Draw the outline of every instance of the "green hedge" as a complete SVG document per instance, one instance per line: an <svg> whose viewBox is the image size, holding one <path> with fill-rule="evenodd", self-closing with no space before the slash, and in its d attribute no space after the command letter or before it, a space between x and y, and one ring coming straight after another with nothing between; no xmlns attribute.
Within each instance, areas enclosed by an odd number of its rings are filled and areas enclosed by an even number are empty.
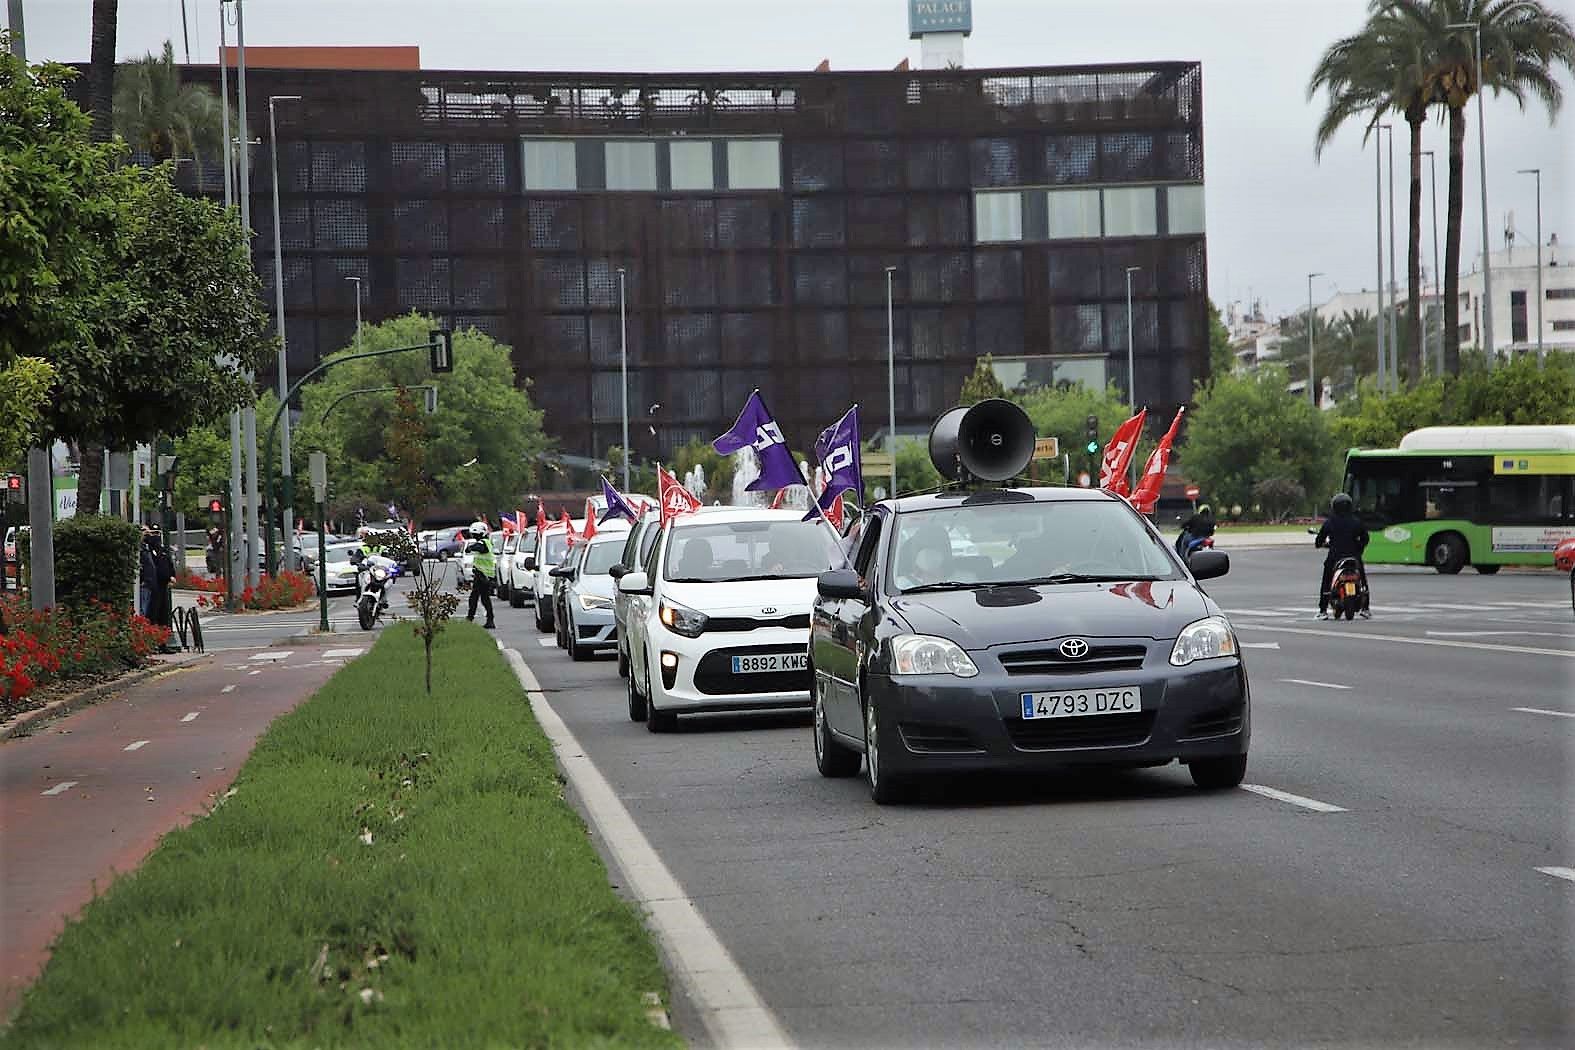
<svg viewBox="0 0 1575 1050"><path fill-rule="evenodd" d="M136 525L114 517L100 515L77 516L56 523L54 531L54 545L56 576L56 601L63 605L81 605L95 599L114 605L122 605L130 599L136 585L140 531Z"/></svg>

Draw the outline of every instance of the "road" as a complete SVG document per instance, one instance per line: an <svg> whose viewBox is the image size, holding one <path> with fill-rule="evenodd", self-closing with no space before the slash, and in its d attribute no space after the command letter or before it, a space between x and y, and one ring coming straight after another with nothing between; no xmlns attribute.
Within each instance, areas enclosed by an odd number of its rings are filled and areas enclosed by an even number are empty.
<svg viewBox="0 0 1575 1050"><path fill-rule="evenodd" d="M535 633L528 613L500 609L500 640L523 653L556 709L792 1040L802 1046L1374 1045L1575 1046L1570 747L1575 738L1575 626L1562 576L1507 572L1492 577L1374 568L1374 619L1338 624L1312 619L1320 555L1308 549L1237 551L1232 574L1207 586L1228 611L1246 648L1256 710L1247 789L1212 795L1197 792L1181 766L1093 777L960 779L935 782L911 807L874 807L861 781L828 781L815 774L807 717L711 717L659 738L629 721L612 658L575 664ZM697 1046L708 1040L693 1011L679 1001L674 1019Z"/></svg>

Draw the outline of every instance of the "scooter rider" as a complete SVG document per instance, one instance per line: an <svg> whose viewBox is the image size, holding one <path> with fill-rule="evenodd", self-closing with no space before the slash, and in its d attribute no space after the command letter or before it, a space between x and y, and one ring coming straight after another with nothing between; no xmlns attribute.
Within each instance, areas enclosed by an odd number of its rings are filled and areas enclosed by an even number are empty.
<svg viewBox="0 0 1575 1050"><path fill-rule="evenodd" d="M1211 506L1206 503L1199 506L1196 512L1181 525L1181 533L1175 544L1176 552L1184 558L1200 545L1202 540L1214 536L1216 529L1216 522Z"/></svg>
<svg viewBox="0 0 1575 1050"><path fill-rule="evenodd" d="M488 525L482 521L474 521L469 528L465 553L472 554L472 580L466 620L474 622L478 599L485 608L486 617L483 626L488 629L495 629L494 612L491 593L496 566L496 554L490 542Z"/></svg>
<svg viewBox="0 0 1575 1050"><path fill-rule="evenodd" d="M1316 536L1315 547L1329 549L1321 573L1318 619L1328 619L1329 589L1335 565L1344 558L1355 558L1363 592L1363 606L1358 615L1370 619L1368 585L1361 554L1370 540L1366 528L1353 510L1353 502L1350 496L1340 492L1331 500L1331 513L1322 524Z"/></svg>

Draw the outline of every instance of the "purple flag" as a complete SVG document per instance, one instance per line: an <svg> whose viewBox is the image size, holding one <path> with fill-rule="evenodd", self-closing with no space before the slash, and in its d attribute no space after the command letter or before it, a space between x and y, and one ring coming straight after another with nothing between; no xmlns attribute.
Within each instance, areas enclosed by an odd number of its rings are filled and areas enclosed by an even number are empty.
<svg viewBox="0 0 1575 1050"><path fill-rule="evenodd" d="M754 448L759 465L761 476L747 486L747 491L771 491L805 483L778 427L759 392L755 389L732 428L712 443L718 454L729 455L745 448Z"/></svg>
<svg viewBox="0 0 1575 1050"><path fill-rule="evenodd" d="M633 523L639 520L640 515L616 489L604 475L601 479L603 496L606 500L607 507L598 519L598 524L604 524L609 520L615 517L622 517Z"/></svg>
<svg viewBox="0 0 1575 1050"><path fill-rule="evenodd" d="M855 403L836 423L822 431L815 443L815 450L826 477L825 485L818 497L818 505L822 510L829 511L839 495L851 489L857 494L862 492L861 452L858 422L858 407ZM812 508L804 520L809 521L821 512Z"/></svg>

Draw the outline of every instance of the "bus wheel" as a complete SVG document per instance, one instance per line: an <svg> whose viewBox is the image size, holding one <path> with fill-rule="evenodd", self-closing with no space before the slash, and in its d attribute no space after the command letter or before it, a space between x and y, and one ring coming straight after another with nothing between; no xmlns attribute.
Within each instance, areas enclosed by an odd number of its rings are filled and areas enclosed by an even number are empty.
<svg viewBox="0 0 1575 1050"><path fill-rule="evenodd" d="M1455 533L1443 533L1433 539L1428 551L1429 563L1441 574L1458 574L1467 560L1467 550L1464 538Z"/></svg>
<svg viewBox="0 0 1575 1050"><path fill-rule="evenodd" d="M1496 564L1476 564L1473 567L1477 573L1484 575L1491 575L1495 574L1499 571L1500 565Z"/></svg>

